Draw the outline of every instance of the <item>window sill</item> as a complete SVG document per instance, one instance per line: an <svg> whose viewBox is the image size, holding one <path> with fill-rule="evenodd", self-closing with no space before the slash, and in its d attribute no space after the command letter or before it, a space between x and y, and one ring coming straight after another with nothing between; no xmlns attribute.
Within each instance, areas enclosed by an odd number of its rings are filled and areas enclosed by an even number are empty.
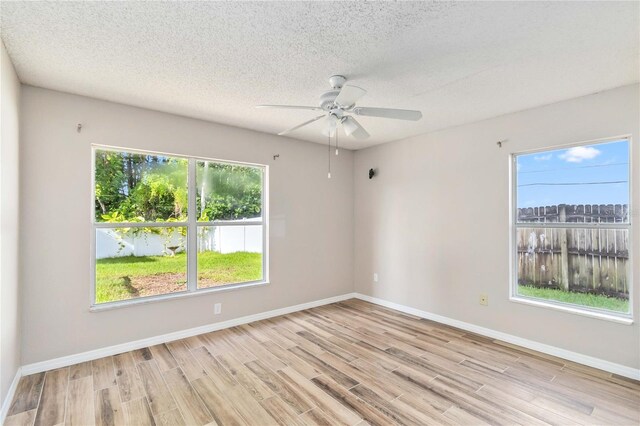
<svg viewBox="0 0 640 426"><path fill-rule="evenodd" d="M98 312L115 309L124 308L136 305L159 302L204 295L253 287L265 286L271 283L268 281L258 281L256 282L251 282L235 284L231 284L223 286L197 290L192 292L185 291L176 293L153 296L142 297L137 299L129 299L125 300L91 305L89 309L90 312Z"/></svg>
<svg viewBox="0 0 640 426"><path fill-rule="evenodd" d="M518 296L510 296L510 301L517 303L546 308L570 313L574 314L618 323L626 325L632 325L634 322L631 315L618 315L605 313L592 310L582 309L575 307L547 301L541 299L525 298Z"/></svg>

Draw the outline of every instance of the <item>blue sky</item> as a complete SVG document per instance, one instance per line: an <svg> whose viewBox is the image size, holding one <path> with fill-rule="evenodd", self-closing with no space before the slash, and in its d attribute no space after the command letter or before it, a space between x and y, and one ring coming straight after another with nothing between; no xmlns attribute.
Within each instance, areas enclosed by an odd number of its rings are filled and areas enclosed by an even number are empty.
<svg viewBox="0 0 640 426"><path fill-rule="evenodd" d="M607 143L581 146L522 155L517 156L517 207L532 207L562 204L627 204L629 192L629 143L626 139Z"/></svg>

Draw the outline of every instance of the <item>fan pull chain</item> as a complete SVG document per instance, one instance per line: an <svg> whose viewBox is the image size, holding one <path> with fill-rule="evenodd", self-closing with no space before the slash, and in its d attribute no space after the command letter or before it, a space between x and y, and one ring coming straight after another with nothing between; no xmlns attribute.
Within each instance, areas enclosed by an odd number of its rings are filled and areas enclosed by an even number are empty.
<svg viewBox="0 0 640 426"><path fill-rule="evenodd" d="M335 144L336 148L335 149L335 154L336 156L339 155L338 140L338 128L336 128L335 139Z"/></svg>
<svg viewBox="0 0 640 426"><path fill-rule="evenodd" d="M331 144L330 135L329 133L328 142L328 179L331 179Z"/></svg>

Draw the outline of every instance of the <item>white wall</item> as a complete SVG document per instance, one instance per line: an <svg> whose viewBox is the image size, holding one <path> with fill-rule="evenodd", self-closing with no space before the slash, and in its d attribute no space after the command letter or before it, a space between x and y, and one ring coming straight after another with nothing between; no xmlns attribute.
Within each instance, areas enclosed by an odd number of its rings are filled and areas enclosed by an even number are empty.
<svg viewBox="0 0 640 426"><path fill-rule="evenodd" d="M19 217L18 213L19 197L19 185L18 181L19 169L18 161L19 153L19 107L21 86L3 43L0 40L0 190L0 405L4 399L21 361L20 354L20 303L18 277L18 239Z"/></svg>
<svg viewBox="0 0 640 426"><path fill-rule="evenodd" d="M198 247L207 250L216 251L224 254L238 252L249 252L258 253L262 252L262 230L261 226L236 226L214 227L213 231L199 237Z"/></svg>
<svg viewBox="0 0 640 426"><path fill-rule="evenodd" d="M184 251L186 247L186 236L181 235L180 230L175 230L169 235L146 233L136 234L132 233L120 234L116 230L108 228L98 228L96 232L96 259L131 256L162 256L171 254L167 247L177 246L179 251ZM218 226L204 227L209 232L198 232L197 240L197 247L199 251L213 251L225 254L239 252L261 253L263 249L263 230L262 225L251 225L247 226L235 225L233 226Z"/></svg>
<svg viewBox="0 0 640 426"><path fill-rule="evenodd" d="M175 230L169 235L161 235L149 233L137 234L129 233L122 235L112 229L106 228L96 229L96 259L131 256L163 256L171 254L167 247L174 246L180 247L179 251L184 251L186 244L186 236L182 236L179 230Z"/></svg>
<svg viewBox="0 0 640 426"><path fill-rule="evenodd" d="M26 364L184 329L351 292L353 288L353 153L344 150L332 166L332 179L328 181L326 173L326 147L261 133L23 85L22 94L21 163L21 280L24 287L23 320L24 330L22 363ZM269 166L270 285L151 303L101 312L89 312L91 208L91 143L265 164ZM222 301L222 315L213 317L213 304ZM83 123L82 133L75 131L78 123Z"/></svg>
<svg viewBox="0 0 640 426"><path fill-rule="evenodd" d="M638 176L640 176L639 87L635 85L420 136L356 152L354 170L355 194L355 291L419 309L635 368L640 368L640 270L640 201ZM632 219L636 224L633 235L633 284L635 324L626 325L515 303L509 301L509 153L620 135L631 134L633 138L633 191ZM489 294L489 307L483 307L477 302L481 293ZM380 169L378 175L371 181L366 173L371 167ZM496 146L496 140L509 140L501 149ZM372 275L379 272L379 283L373 283Z"/></svg>

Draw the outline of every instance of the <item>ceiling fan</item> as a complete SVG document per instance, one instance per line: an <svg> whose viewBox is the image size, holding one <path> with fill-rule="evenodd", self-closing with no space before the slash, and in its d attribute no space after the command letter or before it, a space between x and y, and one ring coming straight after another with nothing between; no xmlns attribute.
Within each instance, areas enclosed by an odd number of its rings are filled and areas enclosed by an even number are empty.
<svg viewBox="0 0 640 426"><path fill-rule="evenodd" d="M334 75L328 79L332 89L324 93L320 97L319 107L309 106L277 105L258 105L257 108L268 108L297 109L317 111L324 111L321 115L289 129L282 131L277 135L285 135L321 119L325 118L326 124L322 132L326 136L333 137L340 124L347 135L359 139L367 139L370 135L358 122L353 116L363 116L416 121L422 119L421 111L397 109L364 107L357 107L356 102L368 92L360 87L345 84L346 78L340 75Z"/></svg>

